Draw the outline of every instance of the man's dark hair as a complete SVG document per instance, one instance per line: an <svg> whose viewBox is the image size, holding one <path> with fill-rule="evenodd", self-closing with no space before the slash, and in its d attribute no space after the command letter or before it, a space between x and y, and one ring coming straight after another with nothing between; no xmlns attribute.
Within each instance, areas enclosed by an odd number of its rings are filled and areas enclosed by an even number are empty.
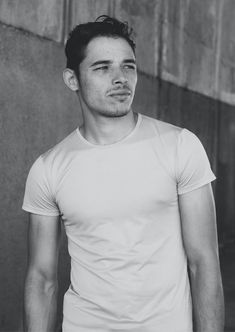
<svg viewBox="0 0 235 332"><path fill-rule="evenodd" d="M90 22L83 24L77 25L70 33L67 40L65 48L65 53L67 58L67 62L66 67L75 71L77 77L79 73L79 66L81 62L82 62L86 55L85 51L88 44L94 37L104 36L118 38L122 38L126 40L131 47L135 55L135 44L132 38L133 30L129 27L127 22L122 22L114 18L110 17L106 15L102 15L97 18L94 22Z"/></svg>

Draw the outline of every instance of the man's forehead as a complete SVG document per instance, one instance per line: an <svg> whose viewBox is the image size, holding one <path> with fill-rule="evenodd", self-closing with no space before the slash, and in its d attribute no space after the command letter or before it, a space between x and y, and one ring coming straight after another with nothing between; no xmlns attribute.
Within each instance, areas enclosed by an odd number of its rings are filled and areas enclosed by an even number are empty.
<svg viewBox="0 0 235 332"><path fill-rule="evenodd" d="M88 44L86 50L86 57L91 58L95 58L97 57L101 59L108 60L109 60L109 57L120 56L126 58L135 60L135 56L133 51L131 47L127 41L123 38L119 37L100 36L93 38Z"/></svg>

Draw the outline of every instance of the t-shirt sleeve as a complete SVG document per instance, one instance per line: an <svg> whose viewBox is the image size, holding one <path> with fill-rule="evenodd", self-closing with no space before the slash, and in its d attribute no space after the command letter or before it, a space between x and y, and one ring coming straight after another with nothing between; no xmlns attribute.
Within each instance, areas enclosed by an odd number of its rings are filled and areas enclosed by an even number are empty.
<svg viewBox="0 0 235 332"><path fill-rule="evenodd" d="M45 164L40 156L35 162L31 168L28 175L26 182L25 192L22 209L28 212L48 216L58 216L60 213L54 198L53 195L51 186L48 180L47 173L45 169Z"/></svg>
<svg viewBox="0 0 235 332"><path fill-rule="evenodd" d="M179 195L189 192L211 182L216 178L213 172L212 172L208 158L203 146L197 136L192 133L186 129L183 129L179 136L177 151L177 163L176 172L178 192Z"/></svg>

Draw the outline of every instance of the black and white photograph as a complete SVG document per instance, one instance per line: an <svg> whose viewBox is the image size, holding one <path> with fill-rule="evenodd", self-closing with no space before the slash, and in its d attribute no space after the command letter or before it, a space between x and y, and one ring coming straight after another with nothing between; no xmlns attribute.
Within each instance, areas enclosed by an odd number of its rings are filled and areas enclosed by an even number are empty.
<svg viewBox="0 0 235 332"><path fill-rule="evenodd" d="M0 0L0 211L1 217L0 240L0 332L235 332L235 0Z"/></svg>

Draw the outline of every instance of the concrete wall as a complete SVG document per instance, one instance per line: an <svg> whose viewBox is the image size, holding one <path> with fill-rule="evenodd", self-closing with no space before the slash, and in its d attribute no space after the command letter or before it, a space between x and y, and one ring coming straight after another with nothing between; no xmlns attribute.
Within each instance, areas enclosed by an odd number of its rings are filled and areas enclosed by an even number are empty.
<svg viewBox="0 0 235 332"><path fill-rule="evenodd" d="M234 72L235 26L233 18L235 13L235 3L231 0L124 0L47 0L17 1L1 0L0 5L0 147L1 154L0 173L1 230L0 253L0 331L21 331L23 284L27 259L27 216L21 209L26 176L32 163L38 155L52 146L73 130L82 119L76 98L63 84L61 74L65 64L65 58L63 52L63 42L68 31L76 24L95 19L98 15L109 14L130 22L136 32L139 79L133 107L138 111L190 129L200 137L206 148L214 170L218 177L215 189L217 203L220 243L235 239L235 210L233 202L235 198L235 153L233 147L235 136L235 116L234 109L235 99ZM59 269L60 285L58 327L61 320L63 294L68 284L69 262L67 254L65 236L63 238Z"/></svg>
<svg viewBox="0 0 235 332"><path fill-rule="evenodd" d="M0 3L0 22L25 30L42 37L61 42L63 34L64 24L64 0L36 0L26 1L28 0L14 1L2 0Z"/></svg>
<svg viewBox="0 0 235 332"><path fill-rule="evenodd" d="M1 272L0 321L1 331L14 331L19 327L22 299L22 289L27 253L26 249L27 223L26 215L21 210L25 179L30 166L37 156L60 140L74 128L79 118L79 113L77 109L76 98L64 86L61 75L64 65L64 58L61 46L52 41L42 39L14 29L0 25L0 38L1 42L0 59L0 71L1 75L0 86L1 95L0 106L1 111L0 115L1 131L0 145L1 155L0 172L1 230L0 253Z"/></svg>

